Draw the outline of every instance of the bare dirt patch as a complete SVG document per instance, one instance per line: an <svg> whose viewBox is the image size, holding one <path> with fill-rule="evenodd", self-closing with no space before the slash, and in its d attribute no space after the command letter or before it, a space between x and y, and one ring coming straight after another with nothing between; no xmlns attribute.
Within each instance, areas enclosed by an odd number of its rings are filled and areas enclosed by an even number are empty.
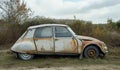
<svg viewBox="0 0 120 70"><path fill-rule="evenodd" d="M65 67L58 67L44 68L36 68L30 70L119 70L120 68L120 66L114 65L82 65L84 66L79 66Z"/></svg>
<svg viewBox="0 0 120 70"><path fill-rule="evenodd" d="M70 67L69 66L67 67L56 67L42 68L36 68L32 67L34 68L30 67L20 67L16 68L6 69L2 68L1 70L119 70L120 68L120 66L118 65L112 65L108 64L110 65L80 65L82 66L78 65L74 65Z"/></svg>

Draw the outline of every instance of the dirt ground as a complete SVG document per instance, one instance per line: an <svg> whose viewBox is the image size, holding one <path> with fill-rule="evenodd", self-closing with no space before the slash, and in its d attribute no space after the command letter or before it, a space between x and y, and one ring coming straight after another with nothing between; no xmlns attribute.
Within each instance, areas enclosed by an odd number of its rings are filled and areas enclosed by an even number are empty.
<svg viewBox="0 0 120 70"><path fill-rule="evenodd" d="M120 66L114 65L88 65L90 66L86 65L82 65L84 66L79 66L65 67L57 67L47 68L43 68L39 69L41 68L35 68L30 70L120 70Z"/></svg>
<svg viewBox="0 0 120 70"><path fill-rule="evenodd" d="M120 70L120 66L118 65L84 65L80 66L76 65L78 66L65 67L56 67L42 68L36 68L32 67L34 68L28 67L21 67L8 69L3 69L5 68L0 69L1 70Z"/></svg>

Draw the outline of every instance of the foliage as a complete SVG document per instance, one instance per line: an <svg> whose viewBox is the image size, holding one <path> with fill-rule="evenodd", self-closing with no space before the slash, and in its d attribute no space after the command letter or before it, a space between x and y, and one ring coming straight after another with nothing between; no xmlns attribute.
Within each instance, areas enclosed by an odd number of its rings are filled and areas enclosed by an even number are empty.
<svg viewBox="0 0 120 70"><path fill-rule="evenodd" d="M116 22L117 30L119 33L120 31L120 20Z"/></svg>
<svg viewBox="0 0 120 70"><path fill-rule="evenodd" d="M108 19L107 22L108 26L107 24L107 28L111 31L113 31L117 28L116 23L117 22L113 22L112 19Z"/></svg>
<svg viewBox="0 0 120 70"><path fill-rule="evenodd" d="M65 19L63 20L53 19L41 17L35 17L30 19L28 19L30 20L23 23L25 24L20 25L22 24L13 24L5 23L4 20L1 19L0 22L0 45L8 43L12 43L16 41L25 30L30 26L44 24L54 24L52 23L58 24L56 23L61 24L66 24L70 26L77 35L82 35L94 37L103 41L106 43L107 43L108 46L120 46L120 37L119 28L120 30L119 25L119 21L115 22L111 22L111 20L109 23L105 24L92 24L92 22L80 20L65 20Z"/></svg>
<svg viewBox="0 0 120 70"><path fill-rule="evenodd" d="M4 19L7 23L14 24L23 24L25 20L26 21L28 19L31 13L31 10L30 9L26 7L26 3L24 1L18 0L0 0L0 11L1 9L0 13L3 20Z"/></svg>
<svg viewBox="0 0 120 70"><path fill-rule="evenodd" d="M120 27L120 19L119 21L117 21L116 25L119 29Z"/></svg>
<svg viewBox="0 0 120 70"><path fill-rule="evenodd" d="M76 34L81 35L87 35L91 36L92 34L93 33L89 33L93 31L92 25L93 26L91 22L88 22L80 20L74 20L74 22L68 25L73 29L73 30Z"/></svg>

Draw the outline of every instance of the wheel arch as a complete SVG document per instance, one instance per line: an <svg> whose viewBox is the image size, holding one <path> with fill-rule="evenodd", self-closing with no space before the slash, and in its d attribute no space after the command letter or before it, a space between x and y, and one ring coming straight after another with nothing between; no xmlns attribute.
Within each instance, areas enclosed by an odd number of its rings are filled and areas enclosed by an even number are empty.
<svg viewBox="0 0 120 70"><path fill-rule="evenodd" d="M85 50L85 49L90 46L94 46L95 47L99 50L99 53L103 53L100 47L96 44L89 44L85 46L83 50L83 54Z"/></svg>

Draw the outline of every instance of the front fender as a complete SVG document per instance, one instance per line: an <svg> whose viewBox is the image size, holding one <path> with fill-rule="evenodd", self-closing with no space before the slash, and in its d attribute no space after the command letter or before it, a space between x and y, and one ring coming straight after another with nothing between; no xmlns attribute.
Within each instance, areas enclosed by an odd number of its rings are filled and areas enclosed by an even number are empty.
<svg viewBox="0 0 120 70"><path fill-rule="evenodd" d="M84 51L81 52L84 52L85 48L89 46L90 45L94 45L98 48L100 48L98 49L102 51L102 46L97 42L93 42L89 41L87 42L83 42L84 44L82 48L80 48Z"/></svg>
<svg viewBox="0 0 120 70"><path fill-rule="evenodd" d="M28 41L24 41L24 42L15 43L12 47L11 50L15 52L22 53L33 53L37 52L37 51L33 42Z"/></svg>

